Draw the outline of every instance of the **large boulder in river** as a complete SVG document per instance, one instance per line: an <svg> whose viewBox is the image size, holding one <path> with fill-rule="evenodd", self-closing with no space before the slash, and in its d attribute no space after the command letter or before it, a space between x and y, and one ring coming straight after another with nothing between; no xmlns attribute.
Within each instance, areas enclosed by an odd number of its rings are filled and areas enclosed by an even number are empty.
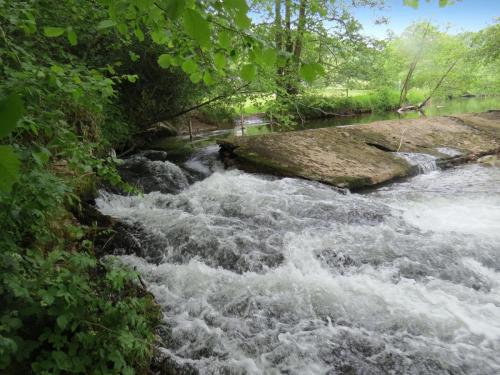
<svg viewBox="0 0 500 375"><path fill-rule="evenodd" d="M270 173L319 181L336 186L354 189L378 184L414 173L416 167L400 156L410 153L428 154L434 156L438 164L449 165L476 159L481 156L494 153L500 150L500 111L491 111L483 114L469 114L452 117L441 117L384 121L367 124L289 132L275 133L256 136L234 137L219 142L222 154L227 164L234 164L247 171Z"/></svg>

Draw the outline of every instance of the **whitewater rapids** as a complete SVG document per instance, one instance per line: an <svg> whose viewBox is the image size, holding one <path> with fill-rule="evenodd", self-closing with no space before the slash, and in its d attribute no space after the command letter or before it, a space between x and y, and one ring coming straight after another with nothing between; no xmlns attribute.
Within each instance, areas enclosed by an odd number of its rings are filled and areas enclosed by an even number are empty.
<svg viewBox="0 0 500 375"><path fill-rule="evenodd" d="M342 192L321 184L290 178L281 179L249 174L237 170L227 171L191 160L191 167L205 173L207 177L187 187L177 194L154 192L140 196L123 196L103 193L96 203L103 213L141 227L156 238L150 257L122 256L122 261L138 269L163 310L165 323L171 333L165 336L164 354L181 367L204 374L500 374L500 169L469 165L445 171L435 171L361 195Z"/></svg>

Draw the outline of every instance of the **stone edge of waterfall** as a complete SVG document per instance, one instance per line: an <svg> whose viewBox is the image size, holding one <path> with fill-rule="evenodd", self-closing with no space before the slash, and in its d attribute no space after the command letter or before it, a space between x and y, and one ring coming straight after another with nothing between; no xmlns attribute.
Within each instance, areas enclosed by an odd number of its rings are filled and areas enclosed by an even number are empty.
<svg viewBox="0 0 500 375"><path fill-rule="evenodd" d="M439 167L446 168L476 160L483 156L500 152L500 110L492 110L487 112L419 119L380 121L367 124L344 127L312 129L300 131L276 133L218 140L221 156L226 167L235 166L248 172L272 174L318 181L338 187L356 190L374 186L416 174L419 169L394 154L398 152L428 154L436 157L436 162ZM456 150L458 155L453 156L439 152L444 148Z"/></svg>

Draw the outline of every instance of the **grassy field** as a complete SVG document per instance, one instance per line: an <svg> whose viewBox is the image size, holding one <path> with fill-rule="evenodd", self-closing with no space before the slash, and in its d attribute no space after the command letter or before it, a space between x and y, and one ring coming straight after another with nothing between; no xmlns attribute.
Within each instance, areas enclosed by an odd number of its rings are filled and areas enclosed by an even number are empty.
<svg viewBox="0 0 500 375"><path fill-rule="evenodd" d="M351 90L351 89L347 91L345 88L333 87L329 87L317 88L311 89L306 92L306 95L316 95L326 97L352 97L370 94L374 90L367 90L357 89Z"/></svg>
<svg viewBox="0 0 500 375"><path fill-rule="evenodd" d="M298 98L299 106L307 117L322 117L322 112L354 113L377 112L390 110L396 108L399 104L399 91L395 90L349 90L349 96L346 96L346 90L335 87L327 87L323 88L315 88L309 90ZM247 98L242 104L238 105L234 108L236 113L245 115L266 112L270 101L274 100L275 96L271 94L265 94L251 98ZM408 94L408 101L411 103L418 103L424 100L425 94L424 90L412 89ZM312 110L311 107L316 108L320 110Z"/></svg>
<svg viewBox="0 0 500 375"><path fill-rule="evenodd" d="M238 113L243 112L244 115L248 115L267 111L267 104L270 100L274 100L275 95L271 94L265 94L251 98L247 98L242 105L236 105L234 109ZM346 97L346 90L342 88L332 87L326 87L324 88L316 88L306 91L305 95L307 96L336 97ZM349 90L349 97L354 96L366 95L372 92L372 90Z"/></svg>

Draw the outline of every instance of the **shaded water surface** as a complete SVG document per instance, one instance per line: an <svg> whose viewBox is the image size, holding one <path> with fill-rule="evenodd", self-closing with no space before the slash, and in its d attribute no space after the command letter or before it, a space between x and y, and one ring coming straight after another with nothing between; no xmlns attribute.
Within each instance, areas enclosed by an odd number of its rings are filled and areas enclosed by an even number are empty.
<svg viewBox="0 0 500 375"><path fill-rule="evenodd" d="M202 179L176 194L151 193L140 196L102 195L97 204L102 212L144 228L157 239L149 257L123 256L123 261L137 268L162 307L171 334L164 337L168 344L163 353L177 364L205 374L499 374L500 369L500 169L469 165L445 171L433 171L364 195L349 194L317 183L288 178L279 179L233 171L224 171L213 158L217 149L211 148L192 158L183 166L199 173Z"/></svg>

